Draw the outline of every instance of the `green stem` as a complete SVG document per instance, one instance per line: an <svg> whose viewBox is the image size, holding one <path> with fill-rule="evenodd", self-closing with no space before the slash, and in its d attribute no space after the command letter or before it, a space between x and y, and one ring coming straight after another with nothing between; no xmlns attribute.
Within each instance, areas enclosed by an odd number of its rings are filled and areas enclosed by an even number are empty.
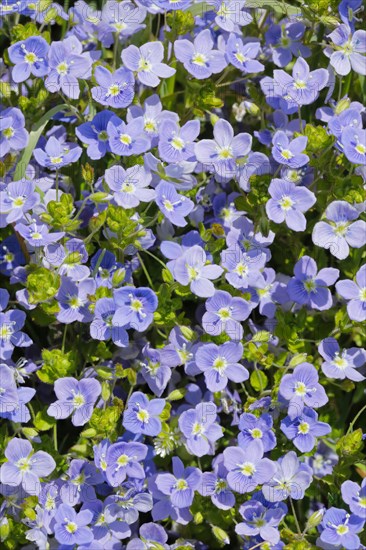
<svg viewBox="0 0 366 550"><path fill-rule="evenodd" d="M57 422L56 422L53 427L53 438L54 448L57 453L58 451L57 432Z"/></svg>
<svg viewBox="0 0 366 550"><path fill-rule="evenodd" d="M65 351L66 340L67 330L68 325L66 323L65 325L63 334L62 345L62 353L66 352Z"/></svg>
<svg viewBox="0 0 366 550"><path fill-rule="evenodd" d="M59 195L59 172L57 168L55 178L56 194L56 200L58 203Z"/></svg>
<svg viewBox="0 0 366 550"><path fill-rule="evenodd" d="M154 286L150 276L144 263L139 253L137 253L137 256L140 262L142 269L143 270L146 277L151 288L154 289Z"/></svg>
<svg viewBox="0 0 366 550"><path fill-rule="evenodd" d="M366 404L356 415L353 420L350 424L350 425L347 431L347 434L352 431L353 431L353 427L356 422L363 412L366 411Z"/></svg>
<svg viewBox="0 0 366 550"><path fill-rule="evenodd" d="M146 253L156 260L158 262L159 262L164 269L166 268L166 264L156 256L154 254L147 250L143 250L144 253Z"/></svg>
<svg viewBox="0 0 366 550"><path fill-rule="evenodd" d="M304 131L302 119L301 114L301 107L299 104L298 108L298 112L300 128L301 133L305 132Z"/></svg>
<svg viewBox="0 0 366 550"><path fill-rule="evenodd" d="M291 497L289 497L290 502L293 515L297 530L299 535L301 535L302 532L301 531L297 516L295 508L293 501Z"/></svg>

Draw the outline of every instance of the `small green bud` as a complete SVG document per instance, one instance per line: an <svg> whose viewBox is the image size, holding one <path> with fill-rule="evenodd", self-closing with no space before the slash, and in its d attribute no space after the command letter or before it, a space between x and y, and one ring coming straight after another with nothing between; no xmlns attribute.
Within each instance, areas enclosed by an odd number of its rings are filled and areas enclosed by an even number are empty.
<svg viewBox="0 0 366 550"><path fill-rule="evenodd" d="M325 512L325 508L321 508L323 509L318 510L311 515L308 520L306 526L306 530L309 530L318 526L321 522L323 518Z"/></svg>
<svg viewBox="0 0 366 550"><path fill-rule="evenodd" d="M88 198L95 203L103 203L107 201L109 199L110 195L110 194L102 192L98 192L91 194Z"/></svg>
<svg viewBox="0 0 366 550"><path fill-rule="evenodd" d="M344 98L338 102L335 108L335 114L338 115L345 110L349 108L350 104L350 102L349 98Z"/></svg>
<svg viewBox="0 0 366 550"><path fill-rule="evenodd" d="M183 336L190 341L194 339L195 335L194 331L188 327L186 326L180 326L180 331L181 331Z"/></svg>
<svg viewBox="0 0 366 550"><path fill-rule="evenodd" d="M118 268L113 274L112 279L112 283L113 287L117 287L124 281L126 274L126 270L123 268Z"/></svg>
<svg viewBox="0 0 366 550"><path fill-rule="evenodd" d="M226 531L225 531L219 527L213 525L212 526L211 525L212 531L215 537L221 544L225 545L230 544L230 539Z"/></svg>
<svg viewBox="0 0 366 550"><path fill-rule="evenodd" d="M182 388L181 389L177 389L172 391L169 395L167 399L169 400L167 401L176 401L184 398L184 397L186 393L186 389Z"/></svg>
<svg viewBox="0 0 366 550"><path fill-rule="evenodd" d="M0 540L1 542L5 541L8 536L10 531L10 527L8 519L5 517L1 519L0 524Z"/></svg>
<svg viewBox="0 0 366 550"><path fill-rule="evenodd" d="M219 120L219 117L215 114L211 113L210 116L210 121L213 127Z"/></svg>

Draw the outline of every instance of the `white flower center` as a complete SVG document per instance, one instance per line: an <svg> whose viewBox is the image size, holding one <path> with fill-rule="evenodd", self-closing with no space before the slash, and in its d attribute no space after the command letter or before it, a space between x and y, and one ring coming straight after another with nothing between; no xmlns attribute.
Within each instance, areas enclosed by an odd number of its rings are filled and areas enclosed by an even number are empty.
<svg viewBox="0 0 366 550"><path fill-rule="evenodd" d="M68 70L69 68L67 63L65 62L61 62L56 68L57 72L62 76L64 76L68 74Z"/></svg>
<svg viewBox="0 0 366 550"><path fill-rule="evenodd" d="M294 204L294 202L289 196L285 195L284 195L279 202L280 205L282 210L287 211L291 209Z"/></svg>
<svg viewBox="0 0 366 550"><path fill-rule="evenodd" d="M202 67L206 65L207 58L206 55L205 55L201 53L196 53L193 57L191 62L199 66L203 66Z"/></svg>
<svg viewBox="0 0 366 550"><path fill-rule="evenodd" d="M256 469L253 463L248 462L244 462L244 463L240 465L240 470L243 475L247 477L251 477L256 471Z"/></svg>

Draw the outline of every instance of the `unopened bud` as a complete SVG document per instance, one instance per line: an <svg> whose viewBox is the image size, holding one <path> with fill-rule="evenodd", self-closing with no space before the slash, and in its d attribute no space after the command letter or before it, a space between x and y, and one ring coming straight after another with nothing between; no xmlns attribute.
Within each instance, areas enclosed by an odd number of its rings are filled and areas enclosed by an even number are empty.
<svg viewBox="0 0 366 550"><path fill-rule="evenodd" d="M345 110L349 108L350 104L350 102L349 98L344 98L338 102L336 106L334 111L336 115L338 115Z"/></svg>
<svg viewBox="0 0 366 550"><path fill-rule="evenodd" d="M224 530L219 527L212 525L212 527L211 525L212 531L215 537L220 543L225 545L230 544L230 539L228 535Z"/></svg>
<svg viewBox="0 0 366 550"><path fill-rule="evenodd" d="M309 530L318 526L321 522L323 518L325 512L325 508L321 508L323 509L318 510L311 515L307 522L306 526L306 530Z"/></svg>

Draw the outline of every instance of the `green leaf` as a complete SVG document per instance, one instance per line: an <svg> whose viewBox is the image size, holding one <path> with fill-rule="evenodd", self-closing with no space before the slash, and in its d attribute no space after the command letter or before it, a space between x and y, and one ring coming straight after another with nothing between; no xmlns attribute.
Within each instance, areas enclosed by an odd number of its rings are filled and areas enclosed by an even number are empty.
<svg viewBox="0 0 366 550"><path fill-rule="evenodd" d="M254 342L267 342L269 341L271 336L269 332L267 331L261 330L263 331L259 331L253 335L252 340Z"/></svg>
<svg viewBox="0 0 366 550"><path fill-rule="evenodd" d="M76 366L72 356L73 352L64 353L60 350L56 349L50 350L44 349L42 352L43 363L41 369L37 370L37 375L40 380L46 383L52 384L59 378L70 376L75 370Z"/></svg>
<svg viewBox="0 0 366 550"><path fill-rule="evenodd" d="M34 423L35 428L40 431L46 431L50 429L55 425L57 421L56 418L50 417L45 410L38 412L35 418Z"/></svg>
<svg viewBox="0 0 366 550"><path fill-rule="evenodd" d="M45 127L51 118L56 114L62 110L68 110L69 108L67 104L61 104L51 109L40 118L38 122L34 124L31 131L29 136L29 140L28 144L23 153L16 167L14 174L14 181L17 181L23 179L25 175L26 169L32 156L33 151L40 137L43 132Z"/></svg>
<svg viewBox="0 0 366 550"><path fill-rule="evenodd" d="M307 361L307 354L305 353L300 353L293 356L289 363L289 368L293 368L300 364Z"/></svg>
<svg viewBox="0 0 366 550"><path fill-rule="evenodd" d="M170 401L176 401L184 398L185 395L187 390L184 388L180 388L182 389L178 389L174 390L168 395L167 400Z"/></svg>
<svg viewBox="0 0 366 550"><path fill-rule="evenodd" d="M250 379L250 383L254 390L258 392L262 391L266 388L268 383L268 379L266 375L263 371L259 370L256 370L251 373Z"/></svg>
<svg viewBox="0 0 366 550"><path fill-rule="evenodd" d="M351 455L355 455L362 448L363 444L363 440L362 438L363 434L361 428L360 428L348 434L347 434L339 439L336 446L336 450L343 456Z"/></svg>
<svg viewBox="0 0 366 550"><path fill-rule="evenodd" d="M279 12L283 14L290 15L297 14L301 12L300 6L292 5L280 0L248 0L244 3L246 8L267 9L273 10Z"/></svg>

